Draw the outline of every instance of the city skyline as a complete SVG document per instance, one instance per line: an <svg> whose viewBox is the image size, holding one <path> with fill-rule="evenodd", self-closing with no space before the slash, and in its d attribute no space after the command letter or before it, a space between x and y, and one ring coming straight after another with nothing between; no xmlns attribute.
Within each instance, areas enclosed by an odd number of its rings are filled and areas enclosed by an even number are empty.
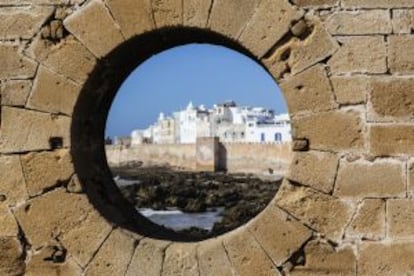
<svg viewBox="0 0 414 276"><path fill-rule="evenodd" d="M192 44L174 48L157 55L151 58L142 64L128 77L119 90L109 113L105 135L110 137L117 136L127 136L135 129L144 128L157 120L159 113L171 114L175 111L186 107L190 100L197 106L201 104L208 106L229 100L235 100L239 105L254 106L261 106L268 109L273 109L277 113L286 113L286 107L284 99L276 83L266 71L259 64L247 57L237 52L223 47L206 44Z"/></svg>

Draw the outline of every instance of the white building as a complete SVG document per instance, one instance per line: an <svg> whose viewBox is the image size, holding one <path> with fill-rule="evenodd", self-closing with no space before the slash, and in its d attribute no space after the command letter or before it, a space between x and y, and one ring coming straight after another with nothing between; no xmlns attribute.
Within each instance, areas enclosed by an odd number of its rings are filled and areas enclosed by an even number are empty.
<svg viewBox="0 0 414 276"><path fill-rule="evenodd" d="M203 106L196 107L190 102L186 109L174 113L172 117L166 117L161 113L157 122L145 130L136 130L131 134L132 140L132 144L153 143L159 144L178 143L188 144L196 142L197 137L219 137L220 141L225 142L256 143L283 143L291 141L291 132L290 119L288 114L275 115L273 111L260 107L237 106L235 102L232 101L216 105L211 109L207 109Z"/></svg>

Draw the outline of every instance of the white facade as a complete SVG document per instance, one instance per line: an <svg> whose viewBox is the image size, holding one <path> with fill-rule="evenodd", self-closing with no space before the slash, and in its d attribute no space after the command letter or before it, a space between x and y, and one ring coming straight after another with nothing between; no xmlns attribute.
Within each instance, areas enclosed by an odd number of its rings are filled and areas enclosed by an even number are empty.
<svg viewBox="0 0 414 276"><path fill-rule="evenodd" d="M187 144L196 142L197 137L219 137L221 142L258 143L283 143L291 141L291 130L290 119L288 114L275 115L273 111L260 107L239 107L233 102L227 102L227 103L216 105L211 109L207 109L203 106L196 107L191 103L184 110L173 113L173 117L166 117L161 113L157 123L145 130L138 130L131 133L132 144L140 144L147 142L160 144L177 143Z"/></svg>

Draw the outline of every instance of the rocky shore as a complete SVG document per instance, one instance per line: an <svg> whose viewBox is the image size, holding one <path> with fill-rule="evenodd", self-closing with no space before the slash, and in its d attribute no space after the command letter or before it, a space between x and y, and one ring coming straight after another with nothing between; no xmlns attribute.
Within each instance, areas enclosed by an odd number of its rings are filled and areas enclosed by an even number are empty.
<svg viewBox="0 0 414 276"><path fill-rule="evenodd" d="M211 231L195 228L180 231L198 238L205 238L218 235L236 228L245 223L262 211L274 196L282 181L274 175L271 180L265 180L251 174L235 174L200 172L178 171L163 167L144 168L136 164L128 166L111 168L113 175L129 181L136 181L137 185L121 185L120 189L125 198L137 208L150 208L156 210L165 210L174 206L185 213L200 213L212 208L223 207L222 221L215 224Z"/></svg>

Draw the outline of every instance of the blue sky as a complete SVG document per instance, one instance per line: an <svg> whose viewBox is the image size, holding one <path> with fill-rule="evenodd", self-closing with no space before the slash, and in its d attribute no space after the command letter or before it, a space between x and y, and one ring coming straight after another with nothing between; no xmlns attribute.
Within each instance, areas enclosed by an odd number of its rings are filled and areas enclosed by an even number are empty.
<svg viewBox="0 0 414 276"><path fill-rule="evenodd" d="M157 120L160 111L168 115L175 111L185 108L190 100L196 105L203 104L208 107L227 100L234 100L240 105L263 106L274 110L279 113L286 112L287 108L283 97L276 83L272 78L261 66L251 59L237 52L224 47L205 44L189 44L168 50L152 57L136 68L125 81L118 92L111 107L106 127L106 136L128 136L134 129L145 128Z"/></svg>

